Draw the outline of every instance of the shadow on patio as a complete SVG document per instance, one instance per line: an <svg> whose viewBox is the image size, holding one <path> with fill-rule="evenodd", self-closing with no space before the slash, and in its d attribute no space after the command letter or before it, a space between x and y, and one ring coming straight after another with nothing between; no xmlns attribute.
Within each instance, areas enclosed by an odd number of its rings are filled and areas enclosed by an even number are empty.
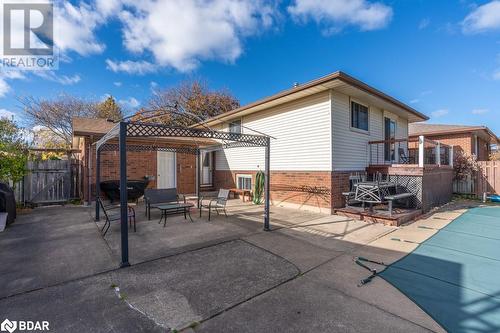
<svg viewBox="0 0 500 333"><path fill-rule="evenodd" d="M161 214L159 210L153 208L150 221L145 214L144 204L140 203L135 207L137 231L129 230L129 263L134 264L216 244L262 233L264 213L263 206L257 206L232 199L228 201L228 216L212 214L212 220L208 222L207 211L203 209L201 219L197 208L191 208L192 221L181 214L168 217L165 227L159 223ZM328 215L302 210L290 209L272 206L271 211L271 226L274 230L295 229L310 235L317 235L325 243L329 243L328 248L336 248L333 244L340 240L350 241L358 245L375 239L394 229L380 224L369 224L344 217L332 215ZM118 261L121 253L120 223L114 222L104 238ZM104 218L96 224L102 229L104 222Z"/></svg>
<svg viewBox="0 0 500 333"><path fill-rule="evenodd" d="M231 199L227 218L221 216L208 223L205 212L201 220L193 210L193 223L181 216L169 217L165 228L157 223L161 215L156 211L149 222L138 208L137 232L130 231L130 256L133 267L109 270L109 266L117 267L119 262L119 224L112 225L104 243L98 233L88 208L60 208L38 209L20 218L19 225L0 235L0 244L4 250L0 261L4 286L12 296L0 298L0 311L13 320L49 320L54 331L78 330L109 331L162 331L196 326L196 331L221 331L253 332L257 331L322 332L339 330L351 332L396 331L415 332L443 330L413 302L384 280L379 277L363 287L357 287L359 280L368 276L368 271L353 263L353 256L362 256L389 264L403 257L464 211L453 207L404 228L396 228L350 220L345 218L277 207L271 207L273 232L262 232L262 208ZM447 301L455 305L445 308L464 331L473 323L478 323L476 332L491 332L499 329L494 322L479 322L497 316L499 310L497 298L474 298L458 293L449 293ZM465 270L452 259L433 262L436 267L444 267L460 281ZM93 240L86 236L74 246L63 241L65 237L74 242L81 233L80 225L88 227ZM481 307L487 315L479 318L468 312L469 307ZM26 248L21 259L22 243L36 240L39 245ZM49 275L54 261L66 270ZM119 298L110 285L116 286L123 297ZM106 244L113 250L113 260L109 261L109 253ZM394 236L411 242L393 241ZM54 249L65 247L64 255ZM436 304L444 297L437 295ZM428 226L434 229L423 229L418 226ZM21 288L16 281L25 281ZM87 266L94 260L95 267Z"/></svg>

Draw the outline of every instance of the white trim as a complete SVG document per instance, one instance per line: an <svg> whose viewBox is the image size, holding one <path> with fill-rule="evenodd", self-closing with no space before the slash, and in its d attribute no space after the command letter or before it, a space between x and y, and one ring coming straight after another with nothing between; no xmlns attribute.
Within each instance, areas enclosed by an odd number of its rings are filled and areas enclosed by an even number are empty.
<svg viewBox="0 0 500 333"><path fill-rule="evenodd" d="M349 126L350 130L361 134L370 135L370 118L371 110L370 105L364 103L356 99L349 96L349 111L348 109L349 115ZM367 108L367 113L368 118L367 120L368 130L366 130L355 127L352 126L352 102L363 106Z"/></svg>
<svg viewBox="0 0 500 333"><path fill-rule="evenodd" d="M251 179L250 180L250 185L251 185L249 190L252 190L253 188L253 178L251 174L238 174L237 172L236 177L236 186L239 190L240 189L239 184L239 178Z"/></svg>
<svg viewBox="0 0 500 333"><path fill-rule="evenodd" d="M158 166L159 160L159 156L163 154L160 153L172 153L174 157L173 159L174 173L173 171L174 177L174 179L173 180L175 188L177 188L177 177L177 153L175 152L169 152L157 151L156 158L157 167L156 174L156 186L158 189L159 183L159 170Z"/></svg>
<svg viewBox="0 0 500 333"><path fill-rule="evenodd" d="M228 121L228 132L232 133L231 132L231 128L230 130L231 123L233 123L237 121L241 122L240 123L240 134L243 134L243 117L238 117L240 118L235 118Z"/></svg>

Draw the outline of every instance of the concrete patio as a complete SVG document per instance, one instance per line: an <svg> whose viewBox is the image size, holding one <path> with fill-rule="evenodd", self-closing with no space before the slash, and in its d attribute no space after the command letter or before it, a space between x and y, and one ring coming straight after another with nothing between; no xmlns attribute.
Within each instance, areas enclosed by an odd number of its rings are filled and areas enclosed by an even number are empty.
<svg viewBox="0 0 500 333"><path fill-rule="evenodd" d="M272 232L262 232L262 208L230 199L227 219L221 215L210 222L193 212L193 223L180 216L169 218L165 228L158 224L159 212L154 213L149 222L138 207L137 233L129 232L131 268L119 269L119 225L114 225L103 239L92 216L93 210L87 207L60 207L40 208L21 216L15 224L0 235L0 246L3 250L0 258L1 276L0 312L12 320L50 320L50 331L88 330L98 332L189 330L208 332L224 332L287 331L291 332L320 331L370 332L403 331L407 332L444 331L433 320L411 301L384 280L377 278L361 288L356 285L370 273L352 262L355 255L391 263L414 249L415 244L390 240L395 237L419 241L428 237L436 230L417 228L421 224L438 229L463 212L462 207L451 206L422 221L400 228L351 220L344 217L326 215L272 206L271 214Z"/></svg>

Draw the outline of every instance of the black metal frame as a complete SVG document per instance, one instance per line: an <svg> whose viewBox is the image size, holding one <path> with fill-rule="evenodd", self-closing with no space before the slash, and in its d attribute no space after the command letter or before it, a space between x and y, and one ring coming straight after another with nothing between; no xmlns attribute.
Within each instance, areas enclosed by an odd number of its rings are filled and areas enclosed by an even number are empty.
<svg viewBox="0 0 500 333"><path fill-rule="evenodd" d="M238 147L265 147L265 200L264 231L270 231L270 136L225 132L207 129L176 127L159 124L139 122L122 121L118 123L96 143L96 204L95 219L99 221L100 215L98 200L100 195L100 174L101 152L106 151L119 151L120 171L121 239L121 267L129 266L128 232L127 191L127 151L166 151L195 154L197 163L196 187L196 193L199 202L200 190L200 169L198 165L200 157L200 148L171 146L167 147L161 147L154 145L127 145L127 137L133 138L164 137L181 137L222 140L222 143L203 148L203 150L214 151ZM118 137L118 144L108 143L108 141Z"/></svg>

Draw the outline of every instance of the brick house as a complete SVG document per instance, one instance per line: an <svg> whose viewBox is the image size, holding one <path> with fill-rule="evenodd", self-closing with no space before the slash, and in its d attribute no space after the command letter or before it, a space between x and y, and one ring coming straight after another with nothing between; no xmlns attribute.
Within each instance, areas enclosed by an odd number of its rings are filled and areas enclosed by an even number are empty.
<svg viewBox="0 0 500 333"><path fill-rule="evenodd" d="M133 151L128 153L127 160L128 179L149 179L148 187L157 188L169 188L174 187L178 189L179 193L195 193L196 165L196 157L191 154L178 154L162 151ZM95 191L95 172L96 158L95 143L111 129L115 124L104 119L92 119L75 117L72 122L73 132L73 147L79 149L80 153L79 158L82 164L82 199L87 203L93 200ZM119 155L117 151L106 151L101 153L101 180L119 180ZM156 139L135 141L127 140L128 144L164 146L172 146L176 144L183 147L193 145L192 140L175 138L170 140Z"/></svg>
<svg viewBox="0 0 500 333"><path fill-rule="evenodd" d="M252 130L272 136L271 143L271 199L273 204L329 212L344 205L344 199L341 193L349 189L349 175L354 172L365 172L371 163L368 151L370 142L379 140L396 139L408 139L408 124L428 119L425 115L380 91L342 72L337 72L327 76L305 83L252 103L208 120L203 124L217 130L241 132L251 134ZM255 173L263 168L263 153L259 148L245 149L247 148L226 150L207 154L210 165L206 181L218 187L252 187ZM388 148L386 155L391 155L391 147ZM384 155L383 148L380 154Z"/></svg>
<svg viewBox="0 0 500 333"><path fill-rule="evenodd" d="M215 130L251 134L265 134L270 136L271 204L332 213L345 204L341 193L349 189L349 175L354 172L364 172L373 167L372 143L382 141L381 158L387 162L383 167L391 175L401 174L411 178L416 190L417 206L425 210L434 205L445 202L451 197L451 170L445 166L401 166L393 159L397 154L391 140L408 141L408 124L428 120L426 116L392 97L342 72L337 72L286 90L215 117L195 126L209 127ZM150 187L177 187L179 193L195 193L198 173L200 188L207 190L222 188L238 188L253 189L256 173L264 168L264 158L263 147L244 147L215 151L202 151L198 164L193 155L161 152L131 152L127 154L128 179L151 178ZM95 179L95 150L93 144L115 125L104 120L75 118L73 122L74 146L80 148L84 165L84 201L92 201ZM118 152L102 152L101 180L118 179ZM430 180L446 193L438 198L429 199L423 195L422 186ZM187 138L181 145L190 144ZM153 142L159 146L163 142ZM449 192L446 184L450 184Z"/></svg>
<svg viewBox="0 0 500 333"><path fill-rule="evenodd" d="M445 125L441 124L413 123L409 125L409 135L410 139L416 139L422 135L429 139L443 143L454 147L454 154L466 154L470 156L475 155L478 161L487 161L491 152L492 145L497 145L500 140L488 127L484 126Z"/></svg>

